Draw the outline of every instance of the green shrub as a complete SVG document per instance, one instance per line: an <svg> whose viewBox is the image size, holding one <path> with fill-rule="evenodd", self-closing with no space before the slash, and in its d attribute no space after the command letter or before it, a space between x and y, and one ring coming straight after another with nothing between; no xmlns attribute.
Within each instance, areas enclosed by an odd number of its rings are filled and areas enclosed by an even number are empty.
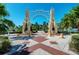
<svg viewBox="0 0 79 59"><path fill-rule="evenodd" d="M8 38L9 37L0 36L0 42L1 40L0 47L0 54L3 54L9 51L11 46L11 44Z"/></svg>
<svg viewBox="0 0 79 59"><path fill-rule="evenodd" d="M4 39L8 39L8 37L6 36L0 36L0 40L1 38Z"/></svg>
<svg viewBox="0 0 79 59"><path fill-rule="evenodd" d="M79 53L79 35L73 35L71 41L69 45L71 51L72 50L76 52Z"/></svg>

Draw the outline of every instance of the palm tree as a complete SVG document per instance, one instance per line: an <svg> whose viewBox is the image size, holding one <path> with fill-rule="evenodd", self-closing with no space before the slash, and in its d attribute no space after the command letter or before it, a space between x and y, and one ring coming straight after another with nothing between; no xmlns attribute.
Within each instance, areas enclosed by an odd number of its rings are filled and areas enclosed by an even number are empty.
<svg viewBox="0 0 79 59"><path fill-rule="evenodd" d="M18 27L17 25L16 31L20 33L22 33L22 26L20 24Z"/></svg>
<svg viewBox="0 0 79 59"><path fill-rule="evenodd" d="M6 31L11 29L9 28L13 29L15 26L15 25L12 21L5 18L5 16L9 16L9 14L7 10L6 9L5 5L0 3L0 31L2 32L6 32Z"/></svg>
<svg viewBox="0 0 79 59"><path fill-rule="evenodd" d="M39 29L40 31L39 24L37 22L35 23L36 33Z"/></svg>
<svg viewBox="0 0 79 59"><path fill-rule="evenodd" d="M43 29L46 33L48 30L48 26L46 22L44 20L42 27L43 28L42 31Z"/></svg>
<svg viewBox="0 0 79 59"><path fill-rule="evenodd" d="M78 29L79 32L79 6L74 7L71 11L71 15L72 13L75 18L75 22L74 20L75 24L75 25Z"/></svg>
<svg viewBox="0 0 79 59"><path fill-rule="evenodd" d="M3 24L0 24L0 33L2 33L6 32L7 27Z"/></svg>
<svg viewBox="0 0 79 59"><path fill-rule="evenodd" d="M15 23L14 25L13 21L6 19L5 20L4 18L3 23L7 24L11 31L11 28L13 30L15 26Z"/></svg>
<svg viewBox="0 0 79 59"><path fill-rule="evenodd" d="M72 14L77 18L79 18L79 6L74 7L71 11L70 10L71 14Z"/></svg>
<svg viewBox="0 0 79 59"><path fill-rule="evenodd" d="M79 32L79 17L76 22L76 26Z"/></svg>
<svg viewBox="0 0 79 59"><path fill-rule="evenodd" d="M4 31L5 33L6 29L5 30L6 27L3 22L5 16L9 15L8 14L4 5L5 4L1 4L0 2L0 31L3 32Z"/></svg>
<svg viewBox="0 0 79 59"><path fill-rule="evenodd" d="M4 19L2 18L9 15L6 9L5 5L0 3L0 19Z"/></svg>
<svg viewBox="0 0 79 59"><path fill-rule="evenodd" d="M15 29L15 25L11 20L5 19L4 20L0 20L0 31L5 33L5 32L9 31L13 31Z"/></svg>
<svg viewBox="0 0 79 59"><path fill-rule="evenodd" d="M66 14L61 21L60 25L62 29L68 31L71 26L72 28L72 18L70 14Z"/></svg>

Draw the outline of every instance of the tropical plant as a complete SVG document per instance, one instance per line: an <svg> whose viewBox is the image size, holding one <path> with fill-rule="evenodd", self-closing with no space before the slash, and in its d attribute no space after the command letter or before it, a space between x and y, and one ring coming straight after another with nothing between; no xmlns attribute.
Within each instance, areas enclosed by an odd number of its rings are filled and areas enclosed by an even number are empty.
<svg viewBox="0 0 79 59"><path fill-rule="evenodd" d="M16 26L13 22L13 21L6 19L4 19L3 22L6 26L8 26L9 31L11 31L15 30L15 26Z"/></svg>
<svg viewBox="0 0 79 59"><path fill-rule="evenodd" d="M70 50L72 50L78 53L79 53L79 35L73 35L71 39L71 41L69 45Z"/></svg>
<svg viewBox="0 0 79 59"><path fill-rule="evenodd" d="M63 18L60 24L60 27L64 30L69 31L69 28L72 27L73 22L72 21L72 16L70 14L66 14Z"/></svg>
<svg viewBox="0 0 79 59"><path fill-rule="evenodd" d="M79 6L75 6L77 7L72 8L69 13L66 14L62 19L60 24L62 25L60 25L62 29L66 29L67 30L69 28L78 28L78 32L79 30Z"/></svg>
<svg viewBox="0 0 79 59"><path fill-rule="evenodd" d="M14 30L15 25L12 21L5 18L5 16L9 16L9 14L5 6L5 5L0 3L0 33L4 33L2 32L6 33L5 32Z"/></svg>
<svg viewBox="0 0 79 59"><path fill-rule="evenodd" d="M15 29L15 25L11 20L5 19L4 20L0 20L0 32L3 33L10 31L13 31Z"/></svg>
<svg viewBox="0 0 79 59"><path fill-rule="evenodd" d="M9 37L1 36L0 37L0 43L1 41L0 46L0 54L3 54L9 51L11 46L11 44L8 38Z"/></svg>
<svg viewBox="0 0 79 59"><path fill-rule="evenodd" d="M0 3L0 19L4 17L9 15L9 13L8 13L4 4Z"/></svg>
<svg viewBox="0 0 79 59"><path fill-rule="evenodd" d="M22 33L22 26L20 24L18 27L17 25L16 32Z"/></svg>
<svg viewBox="0 0 79 59"><path fill-rule="evenodd" d="M14 25L13 21L6 19L4 19L3 22L5 23L10 27L15 27L15 23Z"/></svg>
<svg viewBox="0 0 79 59"><path fill-rule="evenodd" d="M34 23L36 24L32 24L31 27L31 31L33 32L37 32L39 28L39 27L38 23Z"/></svg>
<svg viewBox="0 0 79 59"><path fill-rule="evenodd" d="M49 31L48 30L48 23L44 22L43 23L42 27L45 32Z"/></svg>
<svg viewBox="0 0 79 59"><path fill-rule="evenodd" d="M9 15L5 7L5 5L0 3L0 33L5 32L6 32L6 28L7 28L5 24L3 23L4 17Z"/></svg>

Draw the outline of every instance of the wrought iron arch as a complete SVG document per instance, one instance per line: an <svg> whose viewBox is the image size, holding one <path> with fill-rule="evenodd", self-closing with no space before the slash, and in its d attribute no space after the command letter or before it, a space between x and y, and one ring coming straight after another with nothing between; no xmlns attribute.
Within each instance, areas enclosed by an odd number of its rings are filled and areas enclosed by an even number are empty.
<svg viewBox="0 0 79 59"><path fill-rule="evenodd" d="M41 14L37 14L33 16L32 19L34 19L39 16L42 17L47 20L50 19L45 15Z"/></svg>
<svg viewBox="0 0 79 59"><path fill-rule="evenodd" d="M32 20L35 19L36 17L40 16L40 17L44 17L47 20L49 21L49 16L48 16L49 15L49 11L45 11L45 10L35 10L35 11L32 11L33 14L33 16L32 16ZM44 13L47 13L47 14ZM47 15L48 14L48 15Z"/></svg>

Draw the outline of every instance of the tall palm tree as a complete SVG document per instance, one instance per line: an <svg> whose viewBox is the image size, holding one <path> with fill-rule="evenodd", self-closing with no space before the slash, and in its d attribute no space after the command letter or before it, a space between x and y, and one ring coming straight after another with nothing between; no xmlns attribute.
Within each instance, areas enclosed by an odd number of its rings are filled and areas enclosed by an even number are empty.
<svg viewBox="0 0 79 59"><path fill-rule="evenodd" d="M5 19L4 20L0 20L0 31L4 32L11 31L15 30L15 25L11 20Z"/></svg>
<svg viewBox="0 0 79 59"><path fill-rule="evenodd" d="M12 28L13 29L15 25L12 21L5 18L5 16L8 16L9 14L7 10L6 9L5 5L0 3L0 31L3 32L7 32L5 31L10 29L8 28Z"/></svg>
<svg viewBox="0 0 79 59"><path fill-rule="evenodd" d="M74 9L71 9L73 10L69 10L71 11L64 16L62 21L61 22L61 26L64 28L71 28L69 27L73 28L76 28L76 26L79 30L79 23L78 20L79 20L78 16L79 18L78 13L79 13L78 10ZM76 15L75 11L78 12Z"/></svg>
<svg viewBox="0 0 79 59"><path fill-rule="evenodd" d="M68 14L66 14L63 18L60 24L61 28L64 30L68 31L68 30L72 25L72 20L70 15Z"/></svg>
<svg viewBox="0 0 79 59"><path fill-rule="evenodd" d="M75 25L78 29L79 32L79 6L74 7L71 11L71 15L72 13L75 18L75 22L74 20L75 24Z"/></svg>
<svg viewBox="0 0 79 59"><path fill-rule="evenodd" d="M0 32L5 32L6 31L6 27L3 22L5 16L8 16L8 13L4 5L5 4L0 3Z"/></svg>
<svg viewBox="0 0 79 59"><path fill-rule="evenodd" d="M44 21L42 26L42 30L46 32L48 31L48 26L46 22Z"/></svg>
<svg viewBox="0 0 79 59"><path fill-rule="evenodd" d="M2 18L9 15L7 10L6 9L5 5L1 3L0 4L0 18Z"/></svg>
<svg viewBox="0 0 79 59"><path fill-rule="evenodd" d="M75 6L77 7L72 8L69 13L66 14L61 21L60 26L62 27L60 28L66 29L70 28L68 27L77 28L79 32L79 6Z"/></svg>
<svg viewBox="0 0 79 59"><path fill-rule="evenodd" d="M70 10L71 14L72 14L77 18L79 18L79 6L75 6L77 7L72 8L71 12Z"/></svg>
<svg viewBox="0 0 79 59"><path fill-rule="evenodd" d="M1 24L0 25L0 33L2 33L6 32L7 28L8 30L7 25L6 27L3 23Z"/></svg>
<svg viewBox="0 0 79 59"><path fill-rule="evenodd" d="M6 19L4 19L3 22L7 24L10 28L13 27L15 27L15 23L14 25L13 21Z"/></svg>

